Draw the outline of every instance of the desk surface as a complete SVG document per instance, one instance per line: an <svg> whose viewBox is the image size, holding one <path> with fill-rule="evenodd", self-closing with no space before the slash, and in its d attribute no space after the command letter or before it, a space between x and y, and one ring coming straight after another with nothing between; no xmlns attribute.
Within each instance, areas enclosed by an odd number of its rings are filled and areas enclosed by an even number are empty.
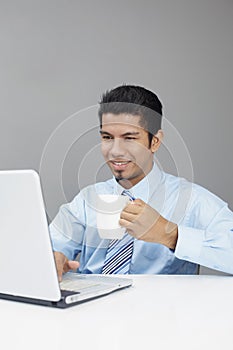
<svg viewBox="0 0 233 350"><path fill-rule="evenodd" d="M0 322L1 348L5 350L20 349L29 350L55 350L84 349L109 350L140 349L144 350L159 349L199 350L204 349L233 349L233 278L229 276L194 276L142 275L133 277L134 283L132 287L98 299L63 310L22 303L0 300Z"/></svg>

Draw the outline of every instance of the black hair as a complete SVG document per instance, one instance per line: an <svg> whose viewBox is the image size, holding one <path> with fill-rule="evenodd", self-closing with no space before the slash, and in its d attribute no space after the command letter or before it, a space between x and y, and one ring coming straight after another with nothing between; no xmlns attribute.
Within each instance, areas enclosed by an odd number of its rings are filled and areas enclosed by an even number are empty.
<svg viewBox="0 0 233 350"><path fill-rule="evenodd" d="M162 113L162 104L156 94L151 91L144 88L145 87L130 85L122 85L110 90L105 92L102 96L98 113L100 122L100 126L102 127L102 115L106 113L111 113L116 114L126 113L139 116L141 117L140 124L144 129L148 131L149 143L150 144L153 137L158 131L161 127Z"/></svg>

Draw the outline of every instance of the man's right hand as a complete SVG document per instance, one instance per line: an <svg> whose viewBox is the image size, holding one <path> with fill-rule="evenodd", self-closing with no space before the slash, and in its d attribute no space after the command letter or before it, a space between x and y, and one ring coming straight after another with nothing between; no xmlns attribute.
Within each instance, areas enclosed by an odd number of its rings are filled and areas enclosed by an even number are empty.
<svg viewBox="0 0 233 350"><path fill-rule="evenodd" d="M62 274L67 272L70 270L76 271L78 268L80 264L76 261L68 260L66 256L63 253L59 252L54 252L55 261L58 275L58 279L60 283L62 280Z"/></svg>

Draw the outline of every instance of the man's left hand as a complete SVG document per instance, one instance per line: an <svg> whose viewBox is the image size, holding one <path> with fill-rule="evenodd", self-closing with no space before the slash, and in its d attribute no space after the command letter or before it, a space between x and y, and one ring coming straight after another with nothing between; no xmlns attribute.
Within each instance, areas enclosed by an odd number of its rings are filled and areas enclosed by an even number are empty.
<svg viewBox="0 0 233 350"><path fill-rule="evenodd" d="M123 210L121 214L119 224L127 229L127 232L136 238L148 242L159 243L164 245L171 249L175 249L178 235L178 228L176 224L167 220L157 212L157 211L140 199L136 199L128 204Z"/></svg>

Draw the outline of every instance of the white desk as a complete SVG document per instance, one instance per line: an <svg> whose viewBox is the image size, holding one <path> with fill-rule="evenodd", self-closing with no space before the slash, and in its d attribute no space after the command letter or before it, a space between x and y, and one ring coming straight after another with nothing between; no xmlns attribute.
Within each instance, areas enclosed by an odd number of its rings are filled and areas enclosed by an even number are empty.
<svg viewBox="0 0 233 350"><path fill-rule="evenodd" d="M14 302L0 300L0 335L1 349L6 350L45 350L96 349L100 350L137 349L147 350L154 349L161 350L166 349L193 350L212 349L224 350L233 349L233 277L229 276L145 276L133 276L134 286L128 289L64 310Z"/></svg>

